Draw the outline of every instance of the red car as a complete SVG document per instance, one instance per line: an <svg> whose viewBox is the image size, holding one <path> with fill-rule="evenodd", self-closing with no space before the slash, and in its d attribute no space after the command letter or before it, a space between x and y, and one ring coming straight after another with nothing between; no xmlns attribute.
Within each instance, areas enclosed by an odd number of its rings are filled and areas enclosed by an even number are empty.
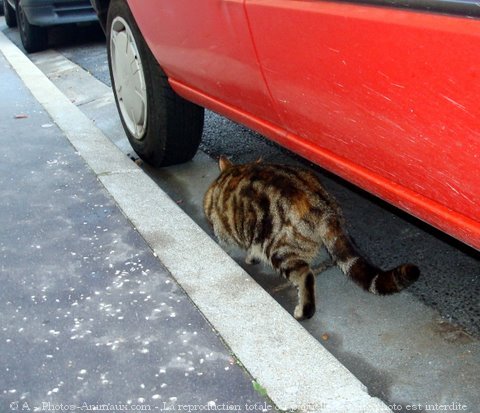
<svg viewBox="0 0 480 413"><path fill-rule="evenodd" d="M123 125L135 150L145 161L161 166L187 161L195 155L202 133L204 106L245 125L476 248L480 249L480 23L478 1L438 0L373 0L355 1L281 0L91 0L106 33L112 83Z"/></svg>

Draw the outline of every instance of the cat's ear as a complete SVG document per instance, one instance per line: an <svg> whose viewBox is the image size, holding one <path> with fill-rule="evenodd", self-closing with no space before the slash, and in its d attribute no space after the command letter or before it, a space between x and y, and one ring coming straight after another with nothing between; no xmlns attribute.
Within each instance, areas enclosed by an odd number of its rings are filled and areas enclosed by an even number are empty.
<svg viewBox="0 0 480 413"><path fill-rule="evenodd" d="M219 161L219 167L222 172L229 168L233 165L231 161L225 157L226 156L221 155Z"/></svg>

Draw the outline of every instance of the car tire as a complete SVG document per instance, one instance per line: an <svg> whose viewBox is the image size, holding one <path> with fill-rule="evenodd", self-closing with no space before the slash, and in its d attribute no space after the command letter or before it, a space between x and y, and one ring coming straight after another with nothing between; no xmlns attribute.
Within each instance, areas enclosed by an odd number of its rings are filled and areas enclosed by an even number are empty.
<svg viewBox="0 0 480 413"><path fill-rule="evenodd" d="M47 28L34 25L30 24L24 11L19 0L18 0L16 10L16 17L19 28L20 35L23 46L28 53L38 52L47 48L48 44L48 35Z"/></svg>
<svg viewBox="0 0 480 413"><path fill-rule="evenodd" d="M5 21L8 27L12 28L17 26L17 21L15 12L15 8L11 7L7 0L3 0L3 5Z"/></svg>
<svg viewBox="0 0 480 413"><path fill-rule="evenodd" d="M141 159L154 166L167 166L185 162L191 160L197 151L202 135L204 119L204 108L190 102L177 95L170 86L166 75L154 57L142 36L127 4L122 0L112 0L109 7L106 26L108 63L116 102L123 127L132 146Z"/></svg>

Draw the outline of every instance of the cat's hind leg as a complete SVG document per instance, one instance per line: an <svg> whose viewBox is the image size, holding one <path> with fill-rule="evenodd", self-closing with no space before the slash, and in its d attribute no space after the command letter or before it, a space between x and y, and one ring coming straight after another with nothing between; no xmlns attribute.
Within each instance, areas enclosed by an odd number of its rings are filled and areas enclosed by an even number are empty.
<svg viewBox="0 0 480 413"><path fill-rule="evenodd" d="M308 319L312 317L316 311L315 298L315 279L312 272L309 268L307 272L296 272L291 275L290 280L297 287L298 293L298 303L294 311L294 317L298 320Z"/></svg>
<svg viewBox="0 0 480 413"><path fill-rule="evenodd" d="M298 303L294 311L294 317L298 320L308 319L312 317L316 311L315 298L315 277L308 263L301 259L290 259L278 262L274 259L271 261L275 268L297 288L298 296Z"/></svg>

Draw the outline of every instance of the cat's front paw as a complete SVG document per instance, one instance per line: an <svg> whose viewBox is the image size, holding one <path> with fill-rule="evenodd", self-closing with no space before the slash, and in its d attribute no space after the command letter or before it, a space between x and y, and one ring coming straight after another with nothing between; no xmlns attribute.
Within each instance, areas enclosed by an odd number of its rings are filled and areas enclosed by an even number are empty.
<svg viewBox="0 0 480 413"><path fill-rule="evenodd" d="M260 260L251 256L247 256L245 259L245 263L249 265L254 265L259 264Z"/></svg>

